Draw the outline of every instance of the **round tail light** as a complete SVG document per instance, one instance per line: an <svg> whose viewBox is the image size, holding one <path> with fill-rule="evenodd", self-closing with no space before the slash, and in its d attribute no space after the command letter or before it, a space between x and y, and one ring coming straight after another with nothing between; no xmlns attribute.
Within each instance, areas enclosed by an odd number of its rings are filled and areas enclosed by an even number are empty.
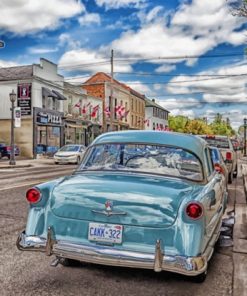
<svg viewBox="0 0 247 296"><path fill-rule="evenodd" d="M37 203L41 198L41 194L39 190L35 188L33 188L29 189L26 193L26 197L29 203Z"/></svg>
<svg viewBox="0 0 247 296"><path fill-rule="evenodd" d="M198 203L191 203L187 205L186 210L186 214L192 219L198 219L202 216L203 212L203 210L202 206Z"/></svg>

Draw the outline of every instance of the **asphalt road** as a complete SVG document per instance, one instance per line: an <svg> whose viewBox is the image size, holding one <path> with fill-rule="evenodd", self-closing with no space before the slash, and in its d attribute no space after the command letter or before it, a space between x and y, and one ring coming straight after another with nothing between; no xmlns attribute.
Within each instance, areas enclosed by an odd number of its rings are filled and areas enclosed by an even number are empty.
<svg viewBox="0 0 247 296"><path fill-rule="evenodd" d="M39 182L39 179L44 180L44 173L46 178L54 178L54 176L63 175L63 168L67 172L75 167L63 166L54 166L47 168L32 168L16 171L0 171L0 291L0 295L4 296L7 295L57 295L61 296L66 295L114 295L118 296L123 295L134 295L143 296L148 295L209 296L232 295L232 283L233 271L232 252L231 247L227 247L223 248L218 246L211 260L206 281L201 284L197 284L182 276L166 272L156 273L152 271L146 270L107 267L103 266L86 264L75 267L64 267L59 264L56 268L49 266L54 257L46 257L44 254L32 252L21 252L16 248L15 244L18 233L25 228L26 219L28 208L25 198L25 191L30 186L22 186L30 182ZM236 191L235 184L229 185L230 200L233 200Z"/></svg>

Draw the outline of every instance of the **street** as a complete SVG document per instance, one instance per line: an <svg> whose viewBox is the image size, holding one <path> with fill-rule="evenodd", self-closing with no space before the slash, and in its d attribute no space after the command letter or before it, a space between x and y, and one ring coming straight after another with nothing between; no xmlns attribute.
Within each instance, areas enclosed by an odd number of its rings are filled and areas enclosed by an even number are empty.
<svg viewBox="0 0 247 296"><path fill-rule="evenodd" d="M0 169L0 277L1 295L107 295L189 295L206 296L232 295L233 287L233 270L232 247L225 247L217 246L209 266L207 280L202 284L196 284L186 277L166 272L156 273L149 270L132 269L83 264L76 267L64 267L59 264L56 268L49 266L54 257L47 257L43 253L28 252L21 252L17 249L15 244L18 233L25 228L28 206L25 197L25 190L34 184L72 172L75 166L65 165L58 166L54 165L44 165L40 167L36 167L8 169ZM242 186L241 175L229 186L229 210L231 210L235 197L235 192Z"/></svg>

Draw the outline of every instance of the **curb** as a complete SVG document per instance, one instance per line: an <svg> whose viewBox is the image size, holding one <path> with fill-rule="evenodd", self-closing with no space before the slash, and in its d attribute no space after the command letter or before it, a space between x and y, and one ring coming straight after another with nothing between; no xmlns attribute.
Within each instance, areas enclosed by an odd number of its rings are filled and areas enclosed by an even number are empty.
<svg viewBox="0 0 247 296"><path fill-rule="evenodd" d="M246 204L247 198L247 163L241 164L242 178L242 182L241 187L238 191L238 195L236 195L235 200L235 222L233 232L233 263L234 267L233 282L233 296L246 296L247 286L247 202Z"/></svg>

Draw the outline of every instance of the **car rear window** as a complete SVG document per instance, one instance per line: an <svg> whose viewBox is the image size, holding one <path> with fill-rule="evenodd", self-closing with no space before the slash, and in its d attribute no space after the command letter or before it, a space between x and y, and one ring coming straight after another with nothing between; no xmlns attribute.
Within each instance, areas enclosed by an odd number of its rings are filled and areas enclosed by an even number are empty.
<svg viewBox="0 0 247 296"><path fill-rule="evenodd" d="M79 169L80 170L110 170L127 171L156 174L167 175L177 177L183 177L192 180L199 181L203 180L203 172L201 164L198 158L193 154L187 150L171 146L157 145L133 144L124 144L111 144L97 145L90 147Z"/></svg>
<svg viewBox="0 0 247 296"><path fill-rule="evenodd" d="M229 145L229 139L227 138L210 137L209 137L201 137L205 140L206 140L209 145L212 146L219 148L230 148Z"/></svg>

